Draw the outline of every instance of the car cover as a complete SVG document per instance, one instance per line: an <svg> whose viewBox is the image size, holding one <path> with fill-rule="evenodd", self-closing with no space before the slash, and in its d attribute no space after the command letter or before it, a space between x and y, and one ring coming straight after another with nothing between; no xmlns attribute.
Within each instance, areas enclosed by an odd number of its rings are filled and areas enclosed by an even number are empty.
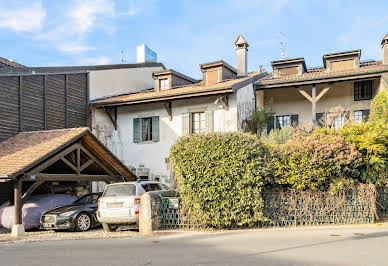
<svg viewBox="0 0 388 266"><path fill-rule="evenodd" d="M65 194L42 194L40 195L33 195L29 197L24 204L22 208L22 221L25 228L28 229L40 226L40 219L42 214L48 210L52 208L73 203L77 198L73 196ZM13 205L6 207L0 207L0 227L11 229L14 223L14 206Z"/></svg>

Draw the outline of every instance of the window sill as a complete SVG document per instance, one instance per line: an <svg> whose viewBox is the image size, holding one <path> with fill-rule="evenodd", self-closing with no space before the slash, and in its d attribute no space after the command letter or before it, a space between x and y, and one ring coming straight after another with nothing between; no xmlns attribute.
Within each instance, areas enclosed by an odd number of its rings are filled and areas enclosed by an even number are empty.
<svg viewBox="0 0 388 266"><path fill-rule="evenodd" d="M366 101L370 101L373 99L371 98L369 99L356 99L358 100L354 99L355 102Z"/></svg>
<svg viewBox="0 0 388 266"><path fill-rule="evenodd" d="M160 141L155 141L149 140L151 141L142 141L134 144L150 144L157 143Z"/></svg>

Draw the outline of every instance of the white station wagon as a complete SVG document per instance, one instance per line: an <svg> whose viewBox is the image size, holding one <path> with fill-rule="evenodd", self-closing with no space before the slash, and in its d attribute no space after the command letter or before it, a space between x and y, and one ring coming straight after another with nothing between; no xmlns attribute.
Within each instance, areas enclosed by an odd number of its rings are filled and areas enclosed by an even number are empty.
<svg viewBox="0 0 388 266"><path fill-rule="evenodd" d="M105 231L115 231L119 225L127 225L134 224L138 225L139 217L140 196L146 192L153 191L170 190L169 187L159 182L145 181L138 181L134 182L126 182L111 184L107 185L102 196L98 201L97 219L102 225Z"/></svg>

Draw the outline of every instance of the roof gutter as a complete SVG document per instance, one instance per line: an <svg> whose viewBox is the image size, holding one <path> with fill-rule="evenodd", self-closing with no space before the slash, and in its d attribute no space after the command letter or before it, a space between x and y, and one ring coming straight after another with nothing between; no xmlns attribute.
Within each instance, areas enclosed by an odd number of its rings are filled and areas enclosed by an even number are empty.
<svg viewBox="0 0 388 266"><path fill-rule="evenodd" d="M387 68L382 70L361 73L347 74L345 74L336 76L315 78L305 79L294 80L290 81L276 82L261 84L260 80L255 83L259 90L260 89L289 86L302 85L307 85L317 83L325 83L329 81L341 81L350 80L354 79L358 77L362 78L366 76L378 76L383 73L388 72Z"/></svg>

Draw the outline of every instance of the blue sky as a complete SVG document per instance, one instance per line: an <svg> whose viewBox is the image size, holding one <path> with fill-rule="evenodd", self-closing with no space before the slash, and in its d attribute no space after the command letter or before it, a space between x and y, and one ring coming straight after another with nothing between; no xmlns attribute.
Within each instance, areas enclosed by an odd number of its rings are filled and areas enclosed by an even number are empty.
<svg viewBox="0 0 388 266"><path fill-rule="evenodd" d="M120 63L121 50L124 50L124 59L130 63L136 62L136 46L145 43L158 54L158 60L168 67L195 78L201 78L199 64L215 60L222 59L235 66L236 60L234 41L240 32L250 44L248 55L248 69L255 72L262 64L266 70L270 70L270 61L280 59L279 43L283 39L285 55L290 58L305 57L307 67L322 66L322 54L355 49L362 49L362 59L381 59L380 41L388 31L388 1L337 1L291 0L255 1L249 0L219 1L201 0L189 1L83 0L38 0L19 1L0 0L0 36L1 56L12 59L29 66L82 65L107 64Z"/></svg>

